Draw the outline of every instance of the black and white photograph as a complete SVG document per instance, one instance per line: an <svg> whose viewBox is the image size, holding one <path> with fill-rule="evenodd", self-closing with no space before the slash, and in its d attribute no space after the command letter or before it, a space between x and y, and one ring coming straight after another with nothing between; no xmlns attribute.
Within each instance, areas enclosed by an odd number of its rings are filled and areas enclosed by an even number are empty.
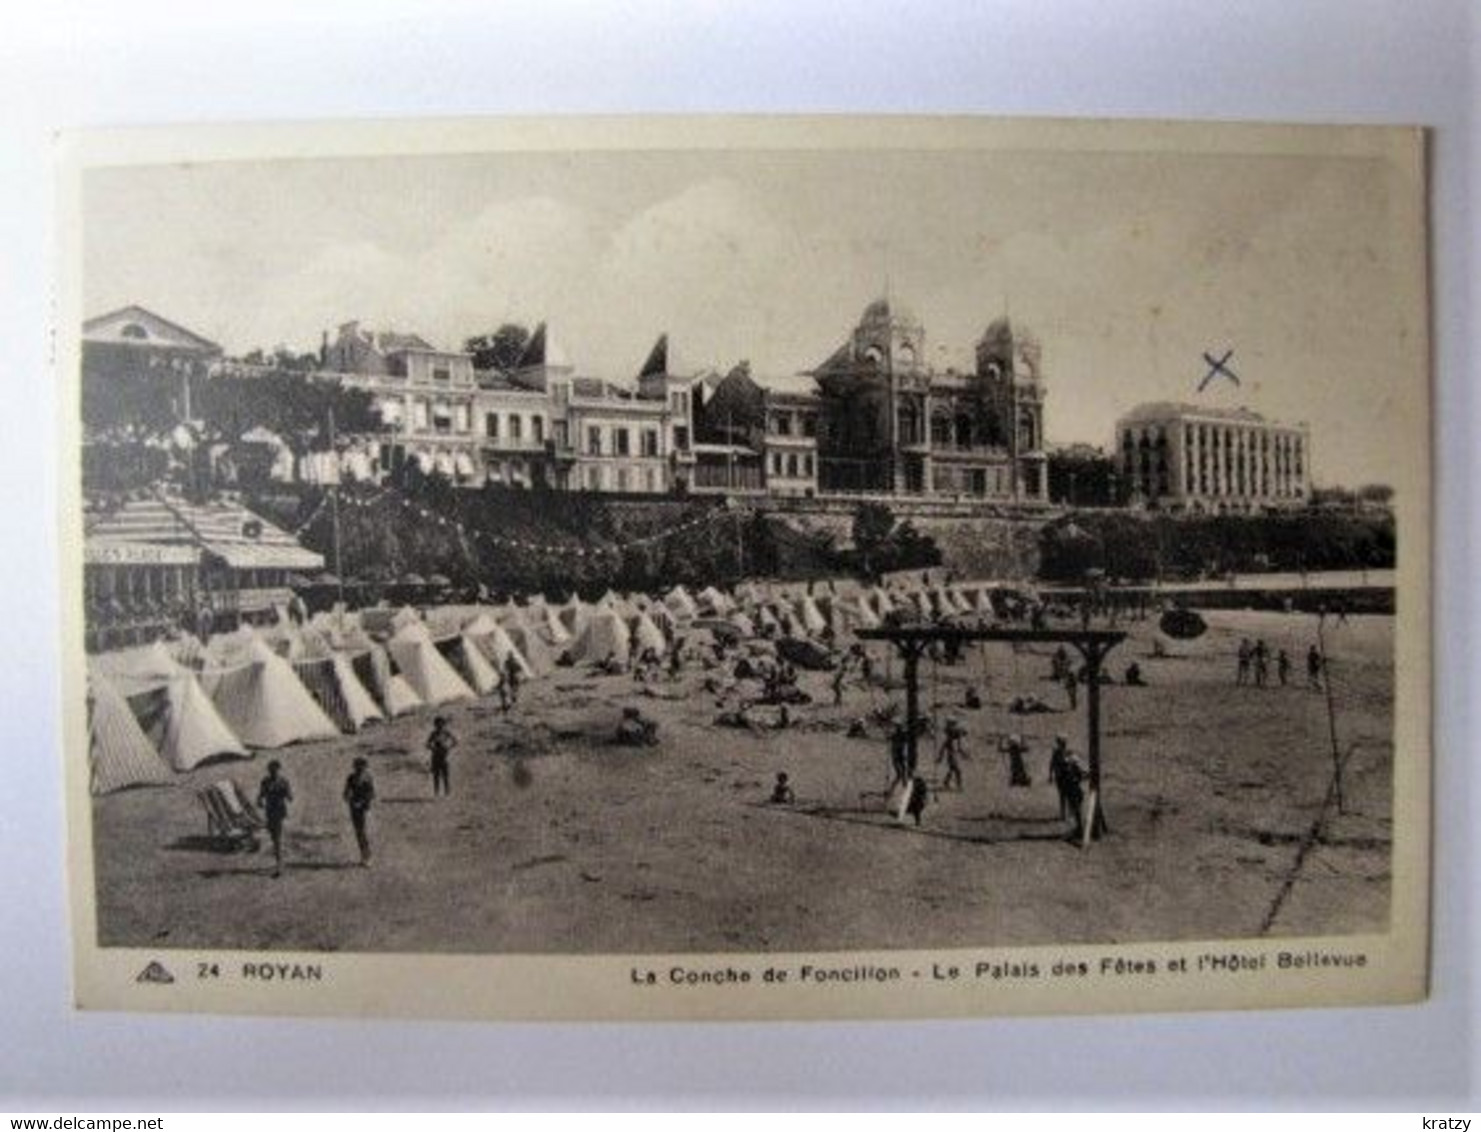
<svg viewBox="0 0 1481 1132"><path fill-rule="evenodd" d="M74 140L60 379L68 382L63 529L72 536L66 748L79 997L83 1006L539 1017L926 1015L1415 1000L1424 996L1428 905L1429 403L1422 133L1404 129L847 118L495 123L269 131L182 131L131 156L127 133ZM353 988L408 971L368 1000Z"/></svg>

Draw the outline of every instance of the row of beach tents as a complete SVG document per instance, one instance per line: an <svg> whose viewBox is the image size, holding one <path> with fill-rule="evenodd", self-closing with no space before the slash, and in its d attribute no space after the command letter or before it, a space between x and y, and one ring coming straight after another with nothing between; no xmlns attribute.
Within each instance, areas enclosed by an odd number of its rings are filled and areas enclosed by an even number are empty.
<svg viewBox="0 0 1481 1132"><path fill-rule="evenodd" d="M563 604L536 597L522 604L371 609L320 613L302 625L289 622L217 635L204 643L190 636L90 657L88 671L91 789L98 795L137 785L163 783L204 763L358 731L375 722L432 706L494 694L507 680L543 677L558 665L625 667L646 654L663 657L682 644L690 648L761 637L839 644L897 611L909 619L994 615L995 587L869 588L847 583L816 583L800 586L745 584L729 594L710 587L693 594L680 585L661 596L609 593L592 603L573 596Z"/></svg>

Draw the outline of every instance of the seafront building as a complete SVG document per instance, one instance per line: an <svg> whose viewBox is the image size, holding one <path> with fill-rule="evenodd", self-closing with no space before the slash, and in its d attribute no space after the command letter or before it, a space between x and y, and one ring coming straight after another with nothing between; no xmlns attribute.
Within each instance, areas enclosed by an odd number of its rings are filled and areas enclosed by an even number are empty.
<svg viewBox="0 0 1481 1132"><path fill-rule="evenodd" d="M1159 402L1140 405L1117 421L1116 463L1130 505L1184 513L1247 513L1304 506L1310 499L1309 431L1307 425L1275 423L1248 409L1222 410L1180 403Z"/></svg>

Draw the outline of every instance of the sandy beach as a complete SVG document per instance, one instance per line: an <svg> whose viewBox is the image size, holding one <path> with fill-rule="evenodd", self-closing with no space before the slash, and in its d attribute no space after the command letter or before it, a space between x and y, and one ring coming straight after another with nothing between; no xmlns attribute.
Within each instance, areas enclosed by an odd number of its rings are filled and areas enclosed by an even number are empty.
<svg viewBox="0 0 1481 1132"><path fill-rule="evenodd" d="M788 729L714 727L720 708L698 667L652 686L568 667L528 684L507 716L494 698L430 709L338 739L198 768L169 785L94 798L100 944L111 946L570 954L954 947L1350 933L1385 929L1389 912L1392 797L1393 619L1359 616L1325 630L1334 673L1339 749L1346 752L1344 813L1329 804L1333 760L1325 696L1305 688L1304 655L1317 630L1312 616L1218 611L1204 637L1153 656L1153 622L1134 622L1107 664L1118 683L1104 688L1104 800L1111 833L1084 850L1069 841L1045 767L1054 733L1085 751L1085 696L1072 714L1063 691L1048 680L1050 649L990 645L955 666L922 665L922 701L966 726L965 789L933 793L920 828L900 824L883 807L889 760L882 730L850 738L848 724L890 700L901 701L900 668L876 645L876 687L850 682L837 708L826 672L799 674L814 703L793 709ZM273 879L270 850L224 853L210 845L196 790L231 777L253 798L269 757L279 758L294 790L283 877ZM362 870L340 790L355 755L368 757L380 796L371 816L374 866ZM1234 654L1241 636L1258 637L1293 659L1290 687L1236 687ZM445 714L462 743L452 758L452 796L433 799L424 743L434 714ZM659 724L659 745L635 750L611 742L623 706L635 705ZM1032 787L1013 789L995 736L1015 730L1029 740ZM1033 692L1056 710L1022 717L1006 711L1013 696ZM768 803L776 772L790 774L796 803ZM944 773L926 739L921 764L933 785ZM1150 686L1122 687L1121 676L1135 659ZM981 710L962 707L968 684L982 692Z"/></svg>

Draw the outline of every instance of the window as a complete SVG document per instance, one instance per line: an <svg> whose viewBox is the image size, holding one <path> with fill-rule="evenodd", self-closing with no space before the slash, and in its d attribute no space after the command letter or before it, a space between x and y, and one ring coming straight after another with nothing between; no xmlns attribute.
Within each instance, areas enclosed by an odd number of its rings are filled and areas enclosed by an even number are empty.
<svg viewBox="0 0 1481 1132"><path fill-rule="evenodd" d="M806 477L810 478L814 475L813 456L810 454L804 454L802 458L802 474Z"/></svg>
<svg viewBox="0 0 1481 1132"><path fill-rule="evenodd" d="M593 491L600 490L601 484L600 473L600 469L595 467L588 467L586 470L586 485L588 489Z"/></svg>
<svg viewBox="0 0 1481 1132"><path fill-rule="evenodd" d="M642 447L641 454L645 457L657 457L659 453L658 432L653 429L644 429L641 439Z"/></svg>
<svg viewBox="0 0 1481 1132"><path fill-rule="evenodd" d="M588 453L594 456L598 456L602 455L602 435L600 426L590 426L588 429Z"/></svg>
<svg viewBox="0 0 1481 1132"><path fill-rule="evenodd" d="M622 456L626 456L630 454L630 437L628 428L616 428L614 431L614 450L617 455Z"/></svg>
<svg viewBox="0 0 1481 1132"><path fill-rule="evenodd" d="M511 441L521 441L523 432L523 417L519 414L511 413L509 420L509 432Z"/></svg>
<svg viewBox="0 0 1481 1132"><path fill-rule="evenodd" d="M544 444L544 418L539 416L531 416L531 438L537 444Z"/></svg>
<svg viewBox="0 0 1481 1132"><path fill-rule="evenodd" d="M651 468L646 471L646 484L648 492L655 493L659 490L656 470Z"/></svg>
<svg viewBox="0 0 1481 1132"><path fill-rule="evenodd" d="M120 330L120 336L127 339L136 340L144 340L148 338L148 334L144 327L136 323L127 323Z"/></svg>
<svg viewBox="0 0 1481 1132"><path fill-rule="evenodd" d="M792 433L790 414L782 413L774 417L775 425L775 432L781 436L790 436Z"/></svg>
<svg viewBox="0 0 1481 1132"><path fill-rule="evenodd" d="M802 429L804 437L815 438L817 434L817 418L811 414L807 414L802 417Z"/></svg>
<svg viewBox="0 0 1481 1132"><path fill-rule="evenodd" d="M446 382L450 380L450 370L446 365L434 366L432 369L432 376L435 381Z"/></svg>
<svg viewBox="0 0 1481 1132"><path fill-rule="evenodd" d="M798 462L796 454L789 454L786 459L787 476L795 478L798 474Z"/></svg>
<svg viewBox="0 0 1481 1132"><path fill-rule="evenodd" d="M685 426L675 426L673 430L673 439L675 449L679 451L687 451L689 447L689 429Z"/></svg>
<svg viewBox="0 0 1481 1132"><path fill-rule="evenodd" d="M569 429L568 422L562 420L558 420L553 423L553 439L557 447L563 448L567 446L569 442Z"/></svg>
<svg viewBox="0 0 1481 1132"><path fill-rule="evenodd" d="M499 414L492 412L486 414L486 436L490 439L497 440L500 434L499 423Z"/></svg>
<svg viewBox="0 0 1481 1132"><path fill-rule="evenodd" d="M629 490L629 470L625 467L621 467L617 469L617 490L620 492L625 492Z"/></svg>

